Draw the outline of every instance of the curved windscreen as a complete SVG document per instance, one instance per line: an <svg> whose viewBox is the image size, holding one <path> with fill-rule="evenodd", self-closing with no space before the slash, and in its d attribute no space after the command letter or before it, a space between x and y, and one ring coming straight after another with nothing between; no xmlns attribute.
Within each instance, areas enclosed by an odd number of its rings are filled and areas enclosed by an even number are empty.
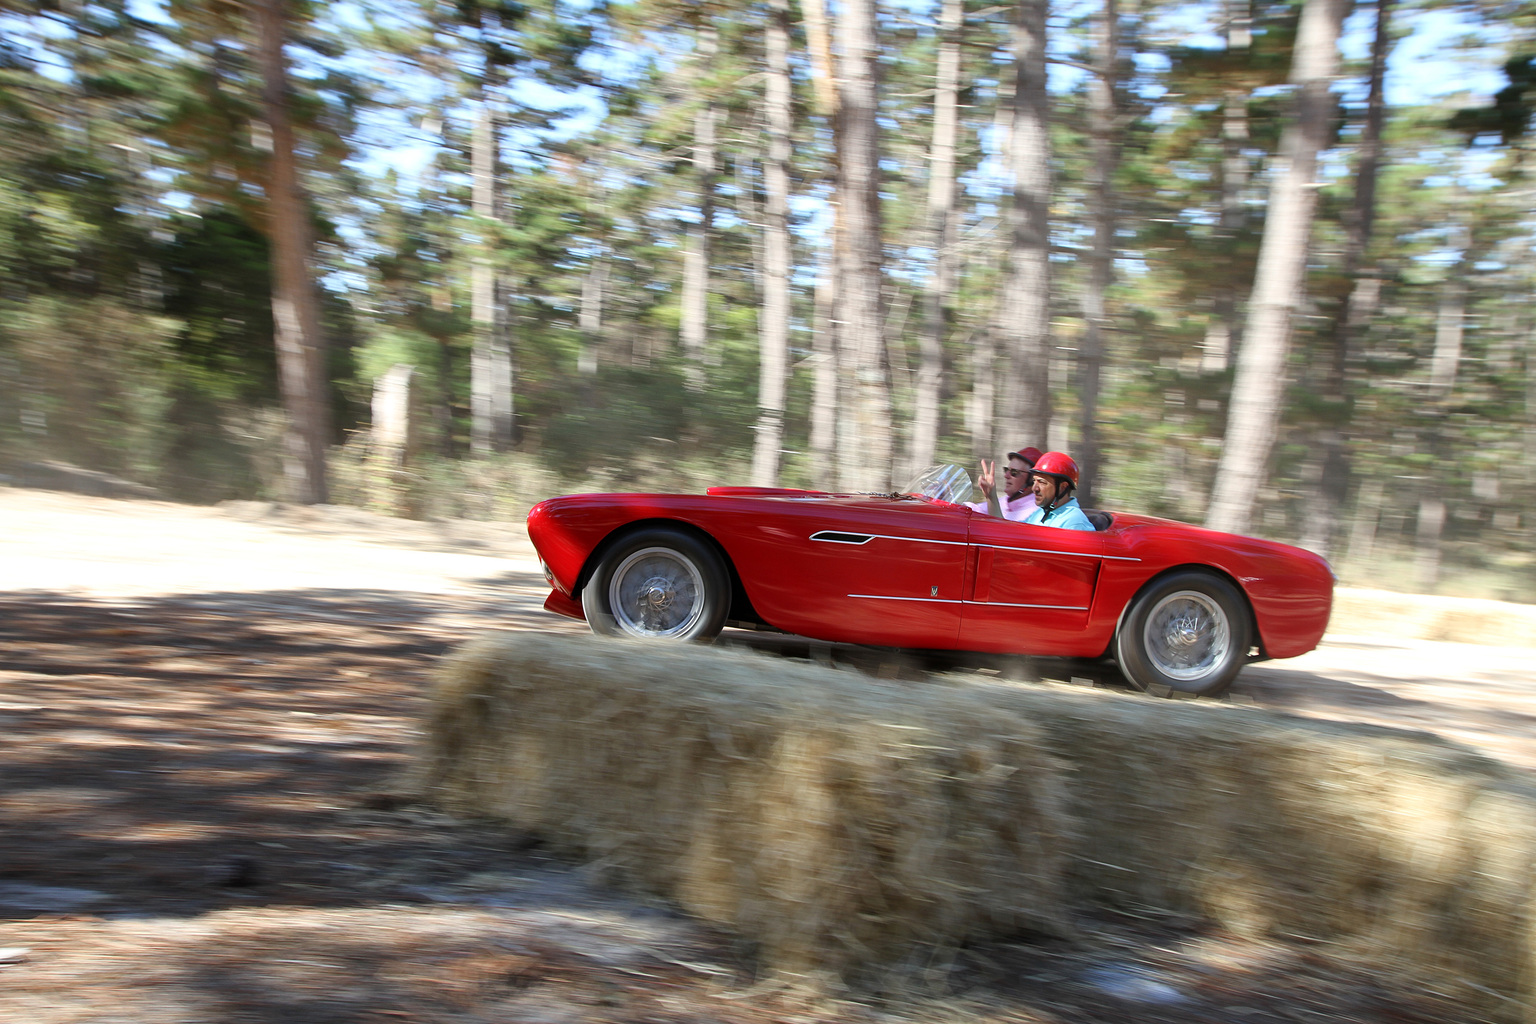
<svg viewBox="0 0 1536 1024"><path fill-rule="evenodd" d="M908 493L956 504L968 501L972 491L972 480L965 469L955 464L943 464L931 467L918 475L903 489L903 493Z"/></svg>

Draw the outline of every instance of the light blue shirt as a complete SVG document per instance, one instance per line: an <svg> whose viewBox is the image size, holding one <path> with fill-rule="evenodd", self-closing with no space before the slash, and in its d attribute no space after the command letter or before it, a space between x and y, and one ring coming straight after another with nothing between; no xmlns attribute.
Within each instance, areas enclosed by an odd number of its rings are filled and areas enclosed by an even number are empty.
<svg viewBox="0 0 1536 1024"><path fill-rule="evenodd" d="M1078 505L1077 499L1073 497L1057 505L1048 513L1038 507L1023 521L1029 524L1090 531L1096 529Z"/></svg>

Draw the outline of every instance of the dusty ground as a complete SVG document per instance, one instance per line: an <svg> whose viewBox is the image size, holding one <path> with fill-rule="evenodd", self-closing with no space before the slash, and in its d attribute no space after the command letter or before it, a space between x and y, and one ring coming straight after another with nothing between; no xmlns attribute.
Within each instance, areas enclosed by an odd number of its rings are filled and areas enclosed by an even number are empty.
<svg viewBox="0 0 1536 1024"><path fill-rule="evenodd" d="M23 1022L729 1021L1454 1021L1467 1019L1450 999L1356 969L1327 947L1255 943L1127 919L1093 922L1099 937L1076 946L1025 941L988 945L912 969L903 991L844 999L751 976L750 962L728 939L667 910L594 887L580 868L545 856L535 840L400 801L397 777L411 757L415 719L436 658L460 639L486 628L585 630L542 611L543 581L522 532L506 525L405 523L344 509L287 510L255 505L205 509L0 487L0 1020ZM1528 649L1339 635L1305 658L1249 668L1233 697L1300 713L1434 729L1525 768L1536 769L1536 692ZM878 654L740 634L732 640L798 655L854 660L874 672L912 669ZM1043 664L1046 675L1109 682L1079 666Z"/></svg>

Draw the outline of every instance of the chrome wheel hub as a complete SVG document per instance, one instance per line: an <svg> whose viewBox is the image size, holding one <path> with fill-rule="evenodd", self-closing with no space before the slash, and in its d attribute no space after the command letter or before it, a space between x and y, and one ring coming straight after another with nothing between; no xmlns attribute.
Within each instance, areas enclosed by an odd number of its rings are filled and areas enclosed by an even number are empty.
<svg viewBox="0 0 1536 1024"><path fill-rule="evenodd" d="M662 577L652 577L641 586L640 603L651 610L660 611L666 609L674 599L676 593L671 585L671 581Z"/></svg>
<svg viewBox="0 0 1536 1024"><path fill-rule="evenodd" d="M1220 669L1229 655L1232 641L1230 624L1226 613L1219 603L1205 593L1189 590L1166 595L1152 608L1146 618L1143 633L1144 647L1154 667L1165 676L1183 681L1198 680Z"/></svg>

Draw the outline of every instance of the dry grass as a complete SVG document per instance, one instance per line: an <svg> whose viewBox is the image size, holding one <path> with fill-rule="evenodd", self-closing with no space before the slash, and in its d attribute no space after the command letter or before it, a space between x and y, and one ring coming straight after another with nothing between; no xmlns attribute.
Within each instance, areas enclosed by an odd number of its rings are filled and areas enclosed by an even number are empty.
<svg viewBox="0 0 1536 1024"><path fill-rule="evenodd" d="M1335 589L1333 610L1327 631L1336 634L1388 636L1415 639L1510 646L1536 646L1536 606L1482 599L1394 593L1390 591L1340 587Z"/></svg>
<svg viewBox="0 0 1536 1024"><path fill-rule="evenodd" d="M815 666L720 650L632 645L533 635L512 635L471 644L453 660L434 692L425 783L450 806L500 817L595 859L632 888L661 895L756 942L765 965L791 971L827 970L854 978L974 938L1031 927L1066 932L1078 912L1096 904L1211 923L1251 936L1294 936L1326 942L1426 982L1499 1020L1536 1021L1536 792L1526 776L1426 734L1312 720L1208 702L1167 702L1079 688L1013 685L974 675L925 684L886 683Z"/></svg>
<svg viewBox="0 0 1536 1024"><path fill-rule="evenodd" d="M1005 709L1047 730L1053 751L1070 765L1071 807L1080 839L1069 883L1073 899L1190 916L1251 935L1297 935L1346 944L1485 1007L1497 1019L1536 1019L1536 792L1527 778L1473 752L1424 733L1304 719L1260 710L1206 703L1156 702L1133 696L1058 687L1019 687L969 680Z"/></svg>
<svg viewBox="0 0 1536 1024"><path fill-rule="evenodd" d="M1063 777L1035 727L962 689L874 683L860 676L736 652L509 634L471 644L454 658L433 693L425 784L448 806L502 818L597 861L615 881L674 900L692 914L729 926L754 944L763 963L785 972L853 975L935 955L974 936L1025 929L1063 930L1066 825Z"/></svg>

